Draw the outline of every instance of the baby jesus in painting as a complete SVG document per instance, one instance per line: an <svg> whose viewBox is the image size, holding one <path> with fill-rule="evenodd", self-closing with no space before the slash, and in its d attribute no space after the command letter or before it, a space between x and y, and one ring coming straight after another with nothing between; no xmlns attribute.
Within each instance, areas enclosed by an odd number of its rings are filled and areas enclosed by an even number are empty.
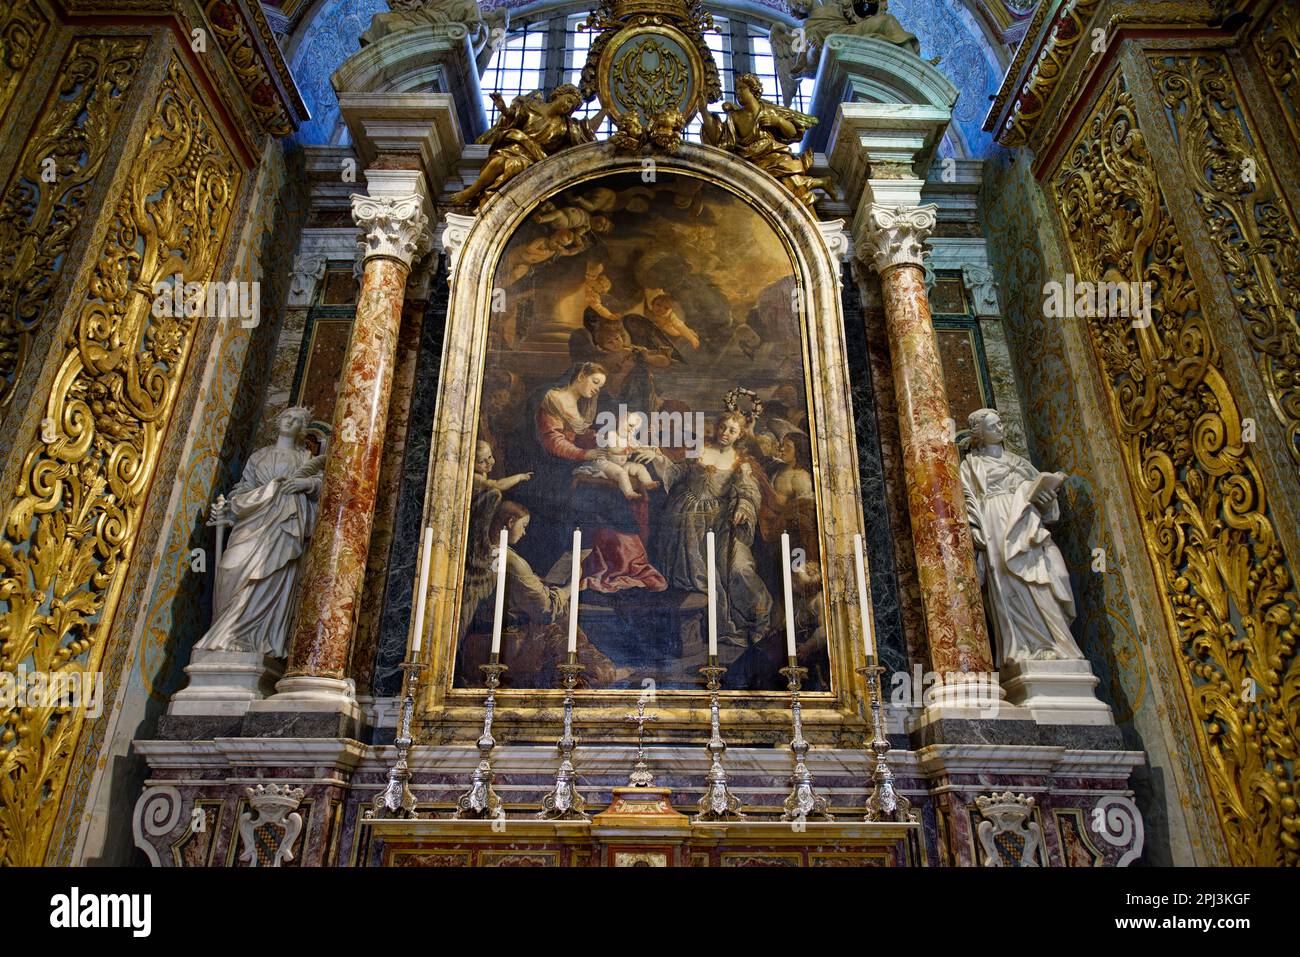
<svg viewBox="0 0 1300 957"><path fill-rule="evenodd" d="M616 482L625 497L629 499L640 498L645 491L660 487L645 466L631 459L631 454L642 446L636 436L646 419L638 412L629 412L623 419L620 427L610 429L602 434L604 456L586 463L574 470L576 474L605 477Z"/></svg>
<svg viewBox="0 0 1300 957"><path fill-rule="evenodd" d="M476 454L473 481L475 491L484 488L491 488L503 494L522 482L530 480L533 476L532 472L519 473L498 479L492 479L487 476L495 465L495 457L491 446L487 442L479 440L476 445Z"/></svg>

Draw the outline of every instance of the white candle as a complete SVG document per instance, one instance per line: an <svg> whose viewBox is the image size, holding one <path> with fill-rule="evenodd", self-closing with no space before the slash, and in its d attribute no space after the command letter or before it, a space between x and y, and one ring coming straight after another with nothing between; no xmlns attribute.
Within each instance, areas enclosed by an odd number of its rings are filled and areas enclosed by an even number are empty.
<svg viewBox="0 0 1300 957"><path fill-rule="evenodd" d="M575 653L577 649L577 636L579 597L581 582L581 535L580 530L575 528L572 545L571 574L571 591L569 615L569 624L567 649L569 653Z"/></svg>
<svg viewBox="0 0 1300 957"><path fill-rule="evenodd" d="M716 581L715 560L715 534L711 529L706 536L707 574L708 604L708 653L710 657L717 657Z"/></svg>
<svg viewBox="0 0 1300 957"><path fill-rule="evenodd" d="M427 527L424 534L417 593L414 632L412 647L412 658L418 653L421 646L426 606L426 599L433 541L433 531L432 527Z"/></svg>
<svg viewBox="0 0 1300 957"><path fill-rule="evenodd" d="M864 640L865 651L868 659L874 658L875 653L870 614L869 596L866 585L864 556L862 538L861 534L855 534L854 542L855 546L855 562L861 624Z"/></svg>
<svg viewBox="0 0 1300 957"><path fill-rule="evenodd" d="M784 595L786 626L787 649L788 657L796 658L795 613L793 599L791 558L790 541L788 533L782 533L781 539Z"/></svg>
<svg viewBox="0 0 1300 957"><path fill-rule="evenodd" d="M502 635L506 578L506 554L508 546L508 529L504 526L500 531L497 559L498 563L495 603L495 611L491 651L492 655L499 655Z"/></svg>

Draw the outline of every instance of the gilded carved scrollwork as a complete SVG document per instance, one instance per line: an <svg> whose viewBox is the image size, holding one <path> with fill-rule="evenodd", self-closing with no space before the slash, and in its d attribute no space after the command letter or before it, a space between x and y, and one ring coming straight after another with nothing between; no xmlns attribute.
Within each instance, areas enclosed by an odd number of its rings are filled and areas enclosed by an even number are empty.
<svg viewBox="0 0 1300 957"><path fill-rule="evenodd" d="M40 5L30 0L0 0L0 83L0 117L4 114L23 75L30 64L49 25L48 17Z"/></svg>
<svg viewBox="0 0 1300 957"><path fill-rule="evenodd" d="M1297 597L1252 448L1242 437L1242 413L1223 375L1221 358L1186 263L1183 245L1165 205L1130 93L1116 76L1050 181L1080 280L1143 281L1152 283L1150 323L1123 317L1092 317L1088 321L1151 557L1166 594L1166 614L1174 628L1181 679L1193 713L1213 797L1233 861L1240 865L1300 864L1300 821L1296 809L1294 760L1300 735L1300 667L1295 656Z"/></svg>
<svg viewBox="0 0 1300 957"><path fill-rule="evenodd" d="M134 79L148 40L143 38L89 37L75 40L68 51L46 109L32 133L0 199L0 418L12 397L14 385L24 365L32 337L49 312L62 306L50 296L62 276L70 245L87 210L86 197L102 165L119 120L126 93Z"/></svg>
<svg viewBox="0 0 1300 957"><path fill-rule="evenodd" d="M1278 100L1294 140L1300 145L1300 0L1285 0L1275 6L1259 29L1252 35L1252 43L1263 67L1264 76Z"/></svg>
<svg viewBox="0 0 1300 957"><path fill-rule="evenodd" d="M274 87L270 68L258 49L252 33L237 5L227 0L205 0L203 7L205 16L220 47L246 96L247 101L263 130L273 135L282 136L293 132L295 125ZM293 88L292 78L285 72L280 75L280 83ZM259 29L266 25L259 22ZM283 67L277 61L274 66Z"/></svg>
<svg viewBox="0 0 1300 957"><path fill-rule="evenodd" d="M1294 320L1300 305L1300 244L1294 222L1277 187L1268 158L1252 147L1258 142L1241 111L1226 60L1218 54L1189 57L1155 57L1151 65L1178 142L1178 158L1216 248L1268 393L1272 410L1286 430L1289 454L1300 466L1300 330Z"/></svg>
<svg viewBox="0 0 1300 957"><path fill-rule="evenodd" d="M192 316L153 316L153 285L180 271L189 282L214 279L242 176L201 98L175 61L162 83L139 154L128 161L122 191L101 248L92 254L97 264L75 329L47 361L59 369L45 403L46 435L23 437L29 445L0 530L0 669L66 673L98 670L160 450L199 321L219 321ZM0 709L0 864L40 864L50 836L61 788L85 714L64 706Z"/></svg>
<svg viewBox="0 0 1300 957"><path fill-rule="evenodd" d="M1071 55L1080 42L1090 38L1087 27L1100 4L1100 0L1077 0L1072 4L1063 5L1053 28L1044 42L1020 89L1014 107L997 136L999 142L1009 147L1024 145L1034 125L1043 114L1060 81Z"/></svg>

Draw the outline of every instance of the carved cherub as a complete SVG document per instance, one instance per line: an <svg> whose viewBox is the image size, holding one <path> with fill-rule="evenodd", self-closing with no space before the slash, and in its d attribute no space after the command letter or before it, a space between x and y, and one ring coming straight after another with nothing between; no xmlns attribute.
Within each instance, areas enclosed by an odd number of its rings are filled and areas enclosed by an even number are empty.
<svg viewBox="0 0 1300 957"><path fill-rule="evenodd" d="M639 111L632 109L616 114L615 119L616 131L610 136L610 141L618 152L635 153L639 151L644 143L646 132Z"/></svg>
<svg viewBox="0 0 1300 957"><path fill-rule="evenodd" d="M652 116L649 131L649 139L657 147L667 152L674 152L680 144L686 124L685 116L679 111L674 109L668 109Z"/></svg>
<svg viewBox="0 0 1300 957"><path fill-rule="evenodd" d="M790 147L801 140L806 130L817 123L817 118L763 99L761 81L754 74L744 74L736 80L736 103L724 102L725 117L702 110L704 142L733 153L753 163L780 181L802 203L811 209L815 202L814 190L820 189L835 196L832 179L809 175L813 157L810 150L796 156Z"/></svg>
<svg viewBox="0 0 1300 957"><path fill-rule="evenodd" d="M572 114L581 106L582 100L578 89L571 84L561 84L544 99L538 92L517 96L508 106L497 92L491 96L501 114L496 124L478 139L477 143L490 145L489 156L474 183L452 196L450 202L452 206L480 205L509 181L531 165L566 148L591 142L604 115L603 111L586 120L575 119Z"/></svg>

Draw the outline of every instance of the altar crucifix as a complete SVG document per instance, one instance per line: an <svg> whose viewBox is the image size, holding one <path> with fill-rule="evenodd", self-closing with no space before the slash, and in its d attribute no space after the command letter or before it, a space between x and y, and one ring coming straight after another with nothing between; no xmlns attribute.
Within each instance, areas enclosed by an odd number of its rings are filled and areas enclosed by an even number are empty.
<svg viewBox="0 0 1300 957"><path fill-rule="evenodd" d="M627 713L625 720L637 724L637 742L636 759L633 770L629 778L629 786L643 788L653 787L654 783L653 776L644 760L643 738L645 722L658 720L657 715L646 715L645 710L651 698L644 693L638 700L636 713Z"/></svg>

